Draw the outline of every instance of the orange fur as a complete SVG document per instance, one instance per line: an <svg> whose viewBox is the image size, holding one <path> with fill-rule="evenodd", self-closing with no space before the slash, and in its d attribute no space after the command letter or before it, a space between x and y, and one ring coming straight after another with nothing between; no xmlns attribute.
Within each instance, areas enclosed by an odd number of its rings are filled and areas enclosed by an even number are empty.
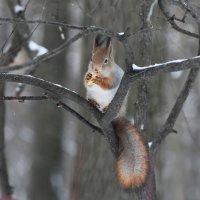
<svg viewBox="0 0 200 200"><path fill-rule="evenodd" d="M106 90L111 89L113 84L113 78L111 77L104 77L100 78L100 80L101 81L97 82L97 86L98 85L102 88Z"/></svg>
<svg viewBox="0 0 200 200"><path fill-rule="evenodd" d="M112 45L110 41L106 46L101 47L103 46L100 45L99 47L96 43L95 45L95 41L94 41L92 53L91 62L89 64L92 70L97 72L101 74L103 73L101 72L109 71L113 67L114 61L113 55L112 52ZM104 62L106 58L107 58L109 62L106 65Z"/></svg>
<svg viewBox="0 0 200 200"><path fill-rule="evenodd" d="M147 176L149 167L148 158L148 151L143 139L140 134L134 126L127 119L123 118L119 118L114 121L114 127L117 134L119 138L119 143L121 150L120 154L117 161L117 175L120 183L123 188L128 189L136 187L140 187L143 183L144 184Z"/></svg>
<svg viewBox="0 0 200 200"><path fill-rule="evenodd" d="M90 86L91 85L95 84L100 86L101 88L105 90L112 89L113 85L113 78L114 80L113 76L107 77L101 77L99 74L95 73L97 74L86 73L85 76L84 80L86 85Z"/></svg>

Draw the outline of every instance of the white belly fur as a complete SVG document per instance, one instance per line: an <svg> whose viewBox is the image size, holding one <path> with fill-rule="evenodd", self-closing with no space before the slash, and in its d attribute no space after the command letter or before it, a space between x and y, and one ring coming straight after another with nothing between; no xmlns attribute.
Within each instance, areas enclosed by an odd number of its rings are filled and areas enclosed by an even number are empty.
<svg viewBox="0 0 200 200"><path fill-rule="evenodd" d="M105 107L109 105L115 94L118 88L117 86L116 88L109 90L104 90L100 87L98 85L94 85L90 87L87 87L87 99L92 99L96 100L100 107L101 112Z"/></svg>
<svg viewBox="0 0 200 200"><path fill-rule="evenodd" d="M100 108L99 110L103 111L104 108L109 105L115 95L120 83L122 77L124 73L122 69L116 64L115 65L113 68L113 71L110 71L108 74L104 73L103 76L105 77L109 77L111 73L115 75L115 79L118 79L118 85L113 89L105 90L103 89L99 86L94 84L94 85L89 87L89 86L86 85L87 91L87 99L93 99L99 104Z"/></svg>

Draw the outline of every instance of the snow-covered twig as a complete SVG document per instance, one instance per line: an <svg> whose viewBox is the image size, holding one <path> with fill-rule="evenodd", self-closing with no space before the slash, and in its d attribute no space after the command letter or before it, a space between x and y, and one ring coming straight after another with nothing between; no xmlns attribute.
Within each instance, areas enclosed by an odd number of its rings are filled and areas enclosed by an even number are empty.
<svg viewBox="0 0 200 200"><path fill-rule="evenodd" d="M48 52L48 49L44 47L39 45L33 41L31 41L33 40L29 41L28 45L30 50L33 51L37 51L36 57L40 56Z"/></svg>
<svg viewBox="0 0 200 200"><path fill-rule="evenodd" d="M173 72L190 69L195 68L199 68L200 66L200 56L196 56L186 59L182 59L174 60L163 63L156 64L142 67L132 64L132 70L134 70L129 73L134 78L138 78L142 76L147 76L145 77L156 75L154 74L160 73L164 73Z"/></svg>
<svg viewBox="0 0 200 200"><path fill-rule="evenodd" d="M24 12L24 8L20 5L16 4L18 5L15 5L14 10L16 14L19 14L20 12Z"/></svg>
<svg viewBox="0 0 200 200"><path fill-rule="evenodd" d="M163 63L155 64L143 67L137 66L136 64L132 64L133 71L134 70L142 70L151 68L164 67L165 67L170 64L175 64L175 65L179 64L178 65L182 64L186 61L193 60L193 61L198 60L200 61L200 56L194 56L196 57L192 57L188 59L179 59L170 61Z"/></svg>
<svg viewBox="0 0 200 200"><path fill-rule="evenodd" d="M149 23L152 29L153 26L151 22L151 17L153 13L154 8L158 1L159 0L154 0L154 1L151 5L147 18L146 22L147 20L147 23Z"/></svg>

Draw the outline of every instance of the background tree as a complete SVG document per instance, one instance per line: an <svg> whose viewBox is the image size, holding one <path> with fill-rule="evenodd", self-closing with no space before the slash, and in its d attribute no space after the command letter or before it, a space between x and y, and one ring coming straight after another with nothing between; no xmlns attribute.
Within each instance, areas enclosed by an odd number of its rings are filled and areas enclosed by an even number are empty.
<svg viewBox="0 0 200 200"><path fill-rule="evenodd" d="M2 12L0 19L1 49L0 67L1 94L0 115L1 135L0 176L2 196L10 196L10 185L14 186L13 198L22 199L155 199L155 184L154 169L157 165L157 199L199 199L199 159L198 155L199 147L198 104L199 84L197 80L195 86L191 89L198 73L199 57L189 59L137 70L132 70L132 63L143 66L164 62L177 59L194 57L197 53L198 45L199 1L173 1L163 0L153 1L148 0L138 1L129 0L125 3L119 0L105 1L84 1L72 0L65 2L58 0L53 2L46 0L29 1L9 0L0 0ZM115 173L115 158L118 153L117 139L110 123L120 107L126 93L130 88L127 109L127 117L134 117L135 123L145 137L147 142L153 142L150 151L152 168L146 186L137 192L127 193L120 188ZM56 84L63 85L83 96L85 95L82 80L90 58L93 37L96 32L112 37L116 61L126 72L118 93L107 113L103 115L80 96ZM6 157L8 162L9 182L8 182L4 151L4 136L6 140ZM171 132L178 132L178 135L172 135L159 147L162 140ZM173 74L169 72L191 69L187 78L187 72ZM19 82L24 84L8 83L4 92L4 81ZM30 76L16 75L16 73L27 74L42 78L38 79ZM5 100L15 100L21 101L6 101L6 116L4 110ZM190 92L189 100L182 106ZM38 86L36 89L25 84ZM42 88L49 93L44 95ZM174 124L179 114L175 129ZM46 82L40 79L49 81L54 83ZM4 74L9 72L13 74Z"/></svg>

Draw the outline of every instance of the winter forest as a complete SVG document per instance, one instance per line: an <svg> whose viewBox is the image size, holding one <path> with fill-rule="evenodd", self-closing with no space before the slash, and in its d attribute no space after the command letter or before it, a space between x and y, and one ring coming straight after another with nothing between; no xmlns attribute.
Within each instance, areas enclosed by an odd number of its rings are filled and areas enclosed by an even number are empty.
<svg viewBox="0 0 200 200"><path fill-rule="evenodd" d="M0 200L137 200L199 200L200 194L200 84L199 78L200 58L200 0L109 0L0 0ZM97 34L111 38L114 60L125 71L117 92L105 113L101 112L86 99L86 89L83 81L91 57L94 39ZM126 100L124 117L130 120L141 134L148 150L148 174L144 183L139 187L126 190L121 187L116 174L116 161L119 157L121 152L119 139L113 128L113 121L118 115L125 98Z"/></svg>

